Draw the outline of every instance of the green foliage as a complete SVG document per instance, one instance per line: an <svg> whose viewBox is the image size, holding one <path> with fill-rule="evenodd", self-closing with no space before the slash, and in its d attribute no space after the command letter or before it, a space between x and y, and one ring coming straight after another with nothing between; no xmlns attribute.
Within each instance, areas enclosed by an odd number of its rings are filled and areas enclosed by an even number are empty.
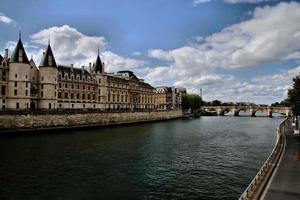
<svg viewBox="0 0 300 200"><path fill-rule="evenodd" d="M190 110L194 111L198 109L202 106L204 105L204 103L202 99L199 95L195 94L183 94L182 97L182 108L185 110L192 109Z"/></svg>
<svg viewBox="0 0 300 200"><path fill-rule="evenodd" d="M289 101L292 107L292 110L294 115L299 116L300 114L300 79L297 75L297 77L293 79L293 88L288 90L288 103Z"/></svg>
<svg viewBox="0 0 300 200"><path fill-rule="evenodd" d="M221 106L222 104L222 102L218 100L213 100L211 103L212 106Z"/></svg>
<svg viewBox="0 0 300 200"><path fill-rule="evenodd" d="M289 98L286 99L280 102L276 102L270 105L273 107L291 107L291 103L289 99Z"/></svg>

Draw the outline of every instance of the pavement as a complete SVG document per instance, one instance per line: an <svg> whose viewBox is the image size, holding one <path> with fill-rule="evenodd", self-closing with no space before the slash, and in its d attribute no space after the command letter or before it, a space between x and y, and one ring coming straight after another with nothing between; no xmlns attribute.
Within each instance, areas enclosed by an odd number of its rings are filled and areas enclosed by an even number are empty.
<svg viewBox="0 0 300 200"><path fill-rule="evenodd" d="M266 200L300 200L300 135L294 135L292 126L287 126L285 131L286 139L286 146L283 155L282 159L273 177L269 186L263 199Z"/></svg>

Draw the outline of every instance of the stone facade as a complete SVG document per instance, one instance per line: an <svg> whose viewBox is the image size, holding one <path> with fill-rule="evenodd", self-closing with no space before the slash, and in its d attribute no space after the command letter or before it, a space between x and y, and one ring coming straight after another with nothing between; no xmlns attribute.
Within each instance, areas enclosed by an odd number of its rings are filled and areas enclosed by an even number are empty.
<svg viewBox="0 0 300 200"><path fill-rule="evenodd" d="M176 109L181 108L182 98L182 94L187 92L185 88L170 87L162 86L160 87L156 87L155 94L155 107L158 109L163 110L172 109Z"/></svg>
<svg viewBox="0 0 300 200"><path fill-rule="evenodd" d="M105 73L103 64L99 56L99 51L95 62L89 64L88 71L85 67L77 68L70 66L63 66L56 63L54 55L49 44L44 54L40 65L37 68L33 59L29 60L28 59L20 37L11 58L8 57L8 50L6 50L3 58L0 54L0 75L1 97L0 110L27 110L84 109L97 109L101 110L112 109L126 109L130 110L145 109L155 109L155 103L154 98L155 92L155 88L138 78L130 71L120 71L116 73Z"/></svg>
<svg viewBox="0 0 300 200"><path fill-rule="evenodd" d="M10 130L27 129L59 128L83 127L86 126L97 126L106 125L121 124L141 122L154 121L160 120L173 119L182 117L182 110L172 110L168 111L160 111L138 112L101 112L93 113L69 114L44 114L22 115L0 115L0 131Z"/></svg>

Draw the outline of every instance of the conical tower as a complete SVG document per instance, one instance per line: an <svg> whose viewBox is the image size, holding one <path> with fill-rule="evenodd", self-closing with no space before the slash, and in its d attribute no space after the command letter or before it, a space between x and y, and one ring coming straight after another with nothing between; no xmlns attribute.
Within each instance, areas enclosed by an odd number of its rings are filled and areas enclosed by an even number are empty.
<svg viewBox="0 0 300 200"><path fill-rule="evenodd" d="M43 57L39 66L39 74L38 78L39 82L39 101L38 105L39 109L56 109L57 107L57 97L58 91L57 93L58 75L58 68L49 42L47 47L46 52L43 53Z"/></svg>
<svg viewBox="0 0 300 200"><path fill-rule="evenodd" d="M29 64L29 61L25 51L24 47L22 43L21 37L21 33L19 36L19 39L15 48L13 52L11 57L10 62L20 63L24 63Z"/></svg>

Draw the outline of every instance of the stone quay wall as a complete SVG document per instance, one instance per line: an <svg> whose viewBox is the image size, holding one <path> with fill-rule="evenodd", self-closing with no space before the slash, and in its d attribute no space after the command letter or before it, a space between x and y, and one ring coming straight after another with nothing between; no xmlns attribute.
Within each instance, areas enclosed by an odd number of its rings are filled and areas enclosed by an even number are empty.
<svg viewBox="0 0 300 200"><path fill-rule="evenodd" d="M179 118L183 116L182 110L171 110L167 111L129 112L107 112L89 113L67 114L29 114L23 115L1 114L0 117L0 132L14 131L21 130L35 130L67 128L76 128L92 126L102 126L134 123L143 122L157 121L171 119Z"/></svg>

